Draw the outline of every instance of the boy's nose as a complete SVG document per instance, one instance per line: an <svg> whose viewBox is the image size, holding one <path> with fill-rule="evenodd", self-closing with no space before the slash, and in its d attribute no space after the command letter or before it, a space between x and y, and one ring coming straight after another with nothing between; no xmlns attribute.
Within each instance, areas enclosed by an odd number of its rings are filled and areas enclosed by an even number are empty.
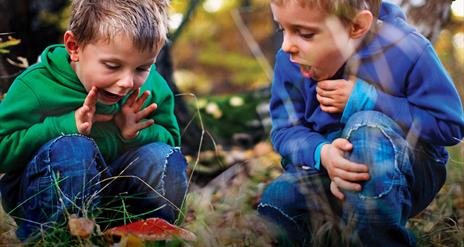
<svg viewBox="0 0 464 247"><path fill-rule="evenodd" d="M133 88L134 86L134 77L131 73L127 74L118 81L117 85L122 88L127 89Z"/></svg>
<svg viewBox="0 0 464 247"><path fill-rule="evenodd" d="M284 34L281 49L285 52L289 53L293 53L297 52L297 48L293 43L291 40L291 38L286 34Z"/></svg>

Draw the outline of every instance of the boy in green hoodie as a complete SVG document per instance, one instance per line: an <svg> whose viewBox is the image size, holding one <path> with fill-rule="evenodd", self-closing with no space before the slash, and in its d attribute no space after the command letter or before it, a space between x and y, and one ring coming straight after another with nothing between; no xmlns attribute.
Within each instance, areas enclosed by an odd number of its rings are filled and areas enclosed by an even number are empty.
<svg viewBox="0 0 464 247"><path fill-rule="evenodd" d="M72 5L72 14L68 31L64 35L64 45L54 45L47 48L40 57L40 62L30 67L16 79L0 107L0 173L7 173L0 181L0 188L4 209L14 217L18 225L17 235L22 241L55 222L62 222L70 214L85 215L95 211L96 207L119 211L118 202L124 201L124 209L132 215L141 215L145 217L160 217L174 223L187 190L186 162L178 147L180 143L179 128L173 111L174 103L173 95L163 78L157 73L154 62L166 39L168 0L92 0L73 0ZM117 216L106 213L102 215L117 220Z"/></svg>

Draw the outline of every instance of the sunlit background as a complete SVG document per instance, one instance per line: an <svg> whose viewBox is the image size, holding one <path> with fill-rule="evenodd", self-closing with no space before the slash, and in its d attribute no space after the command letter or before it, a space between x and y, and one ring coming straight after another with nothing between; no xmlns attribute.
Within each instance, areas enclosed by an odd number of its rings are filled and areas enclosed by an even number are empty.
<svg viewBox="0 0 464 247"><path fill-rule="evenodd" d="M266 72L266 67L273 66L274 45L270 42L274 30L267 0L249 1L254 3L247 8L242 7L244 1L234 0L205 0L196 11L191 22L177 41L173 49L173 56L175 64L175 78L178 85L182 91L203 95L236 93L245 90L251 90L269 85L270 79ZM455 81L461 93L464 93L463 85L464 57L464 0L457 0L452 3L451 22L444 28L435 46L443 62ZM233 11L238 8L240 16L246 28L250 32L261 51L261 55L266 58L268 65L263 65L261 58L251 51L251 44L247 43L243 28L234 16ZM170 24L172 29L176 29L181 21L188 1L178 0L173 0L173 10ZM425 0L414 0L411 4L418 6L425 4Z"/></svg>

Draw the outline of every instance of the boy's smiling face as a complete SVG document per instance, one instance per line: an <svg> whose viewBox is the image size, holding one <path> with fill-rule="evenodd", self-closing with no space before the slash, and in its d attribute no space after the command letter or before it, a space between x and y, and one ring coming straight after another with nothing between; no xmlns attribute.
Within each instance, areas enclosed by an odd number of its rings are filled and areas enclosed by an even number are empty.
<svg viewBox="0 0 464 247"><path fill-rule="evenodd" d="M302 6L296 1L286 1L284 4L278 4L272 3L271 7L274 19L279 25L283 32L283 37L282 50L290 54L292 62L300 65L300 70L303 76L308 78L312 78L317 81L328 79L334 75L354 52L358 42L350 37L350 25L344 25L340 19L332 15L328 15L325 11L313 6Z"/></svg>
<svg viewBox="0 0 464 247"><path fill-rule="evenodd" d="M157 53L147 50L142 52L134 46L131 39L122 35L118 35L113 39L108 41L100 39L88 44L83 47L79 47L75 40L74 35L68 31L65 35L65 44L71 59L71 66L88 92L94 85L98 91L98 100L102 103L110 105L117 103L126 95L142 86L149 74L151 66L155 61Z"/></svg>

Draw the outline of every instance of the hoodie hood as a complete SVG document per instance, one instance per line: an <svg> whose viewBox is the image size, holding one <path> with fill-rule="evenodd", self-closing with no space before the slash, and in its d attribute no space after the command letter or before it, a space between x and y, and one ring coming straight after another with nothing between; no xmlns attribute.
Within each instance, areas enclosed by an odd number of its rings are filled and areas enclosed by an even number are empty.
<svg viewBox="0 0 464 247"><path fill-rule="evenodd" d="M70 65L70 58L63 44L58 44L56 45L52 45L46 48L41 55L41 62L46 69L57 79L56 81L66 86L71 88L82 92L86 92L84 87Z"/></svg>
<svg viewBox="0 0 464 247"><path fill-rule="evenodd" d="M379 14L378 23L378 27L373 29L376 32L374 38L368 41L361 49L357 54L358 57L363 58L369 57L379 53L383 52L390 47L397 44L409 34L416 30L407 24L405 15L399 6L386 2L382 2L381 9Z"/></svg>

